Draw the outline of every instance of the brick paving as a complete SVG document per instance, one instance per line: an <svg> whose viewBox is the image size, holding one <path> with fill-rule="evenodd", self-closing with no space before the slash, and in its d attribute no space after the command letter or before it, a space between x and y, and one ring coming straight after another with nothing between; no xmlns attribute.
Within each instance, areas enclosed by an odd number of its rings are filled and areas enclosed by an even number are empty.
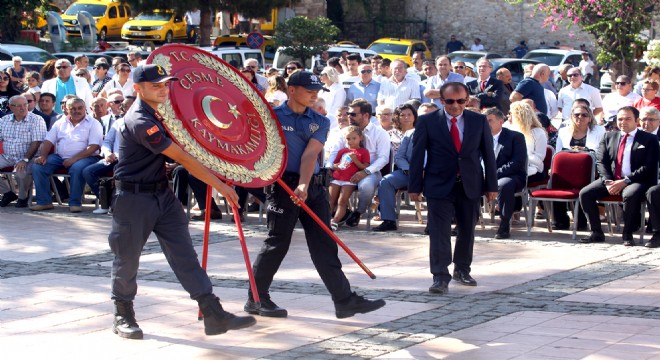
<svg viewBox="0 0 660 360"><path fill-rule="evenodd" d="M573 242L568 231L547 233L542 220L528 239L522 227L514 227L512 240L492 240L496 225L486 220L486 230L478 226L472 275L480 282L474 289L450 283L450 293L441 297L426 292L432 278L428 272L428 239L421 234L422 226L412 221L412 212L404 211L401 231L381 235L366 231L363 225L356 229L342 229L337 233L379 278L371 281L340 249L344 269L356 291L369 297L386 299L389 305L378 311L342 320L335 319L331 300L310 262L301 228L295 231L293 245L272 286L272 299L289 310L289 319L258 318L255 327L213 337L203 336L203 325L196 320L196 305L181 288L167 264L156 241L150 240L144 250L138 281L137 318L145 333L145 341L125 341L110 332L112 306L109 297L109 275L112 257L106 242L111 217L92 215L88 205L82 214L69 214L64 207L38 214L8 207L0 210L0 346L4 354L66 358L152 358L339 359L348 358L419 359L446 358L530 359L541 358L643 359L660 357L660 251L642 247L624 248L618 238L608 237L606 244L583 245ZM208 272L226 309L241 313L248 285L243 261L232 224L226 219L212 223ZM251 213L244 229L253 260L267 229ZM201 250L203 223L190 223L196 249Z"/></svg>

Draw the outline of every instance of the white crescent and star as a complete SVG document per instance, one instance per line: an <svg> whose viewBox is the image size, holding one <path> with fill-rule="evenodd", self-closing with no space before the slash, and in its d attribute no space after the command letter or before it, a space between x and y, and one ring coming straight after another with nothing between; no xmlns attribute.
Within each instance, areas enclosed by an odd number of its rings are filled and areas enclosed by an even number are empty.
<svg viewBox="0 0 660 360"><path fill-rule="evenodd" d="M228 129L231 125L233 121L231 121L228 123L224 123L217 119L211 110L211 106L212 102L217 101L223 101L217 97L210 95L206 95L202 100L202 108L207 118L216 126L221 129ZM240 114L241 115L236 106L228 103L229 108L228 113L232 114L236 120Z"/></svg>

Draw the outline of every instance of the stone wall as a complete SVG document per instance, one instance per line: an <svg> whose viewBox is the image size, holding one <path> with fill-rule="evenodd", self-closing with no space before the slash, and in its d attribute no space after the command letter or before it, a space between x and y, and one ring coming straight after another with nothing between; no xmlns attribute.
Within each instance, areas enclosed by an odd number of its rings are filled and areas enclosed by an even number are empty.
<svg viewBox="0 0 660 360"><path fill-rule="evenodd" d="M406 4L407 14L409 18L427 19L430 33L434 43L432 51L434 55L443 54L447 43L452 33L469 48L475 37L480 38L487 51L497 52L504 56L513 56L511 51L522 40L526 41L530 49L537 49L542 40L548 45L552 45L555 41L560 41L560 45L578 49L580 44L586 44L589 51L594 49L594 38L576 26L569 29L562 27L553 32L550 28L542 27L545 14L540 12L532 17L536 8L534 0L512 5L502 0L443 1L433 0L409 0ZM429 9L426 13L415 9Z"/></svg>
<svg viewBox="0 0 660 360"><path fill-rule="evenodd" d="M303 0L293 7L295 12L296 16L305 16L311 18L322 16L326 16L327 12L326 1L322 0Z"/></svg>

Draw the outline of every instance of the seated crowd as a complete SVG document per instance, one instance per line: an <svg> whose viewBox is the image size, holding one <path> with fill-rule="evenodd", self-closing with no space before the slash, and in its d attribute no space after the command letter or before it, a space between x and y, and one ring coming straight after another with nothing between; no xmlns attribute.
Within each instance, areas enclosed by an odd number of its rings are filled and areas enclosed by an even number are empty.
<svg viewBox="0 0 660 360"><path fill-rule="evenodd" d="M649 68L645 79L635 86L625 74L616 78L614 91L601 100L600 91L585 82L580 67L561 66L563 88L555 90L549 67L545 64L527 65L524 80L515 85L508 70L502 68L492 77L493 66L487 58L478 59L475 73L462 61L453 64L446 54L427 61L422 53L416 53L411 68L402 60L387 60L377 55L365 60L355 53L321 62L314 70L325 85L313 109L331 120L331 127L325 145L324 167L334 170L329 188L334 230L342 226L356 227L368 212L375 210L382 221L373 231L397 230L396 198L399 191L407 189L410 154L416 123L425 119L424 114L445 110L439 89L444 83L459 82L468 87L467 110L483 114L490 123L498 169L498 195L496 207L501 219L495 238L509 238L511 220L520 207L514 195L528 184L542 182L548 179L547 149L594 152L598 166L595 181L580 192L581 209L575 226L582 231L589 225L592 234L582 242L596 242L604 240L597 201L606 196L622 195L624 219L623 240L625 245L633 245L632 234L640 224L639 211L642 200L648 200L653 237L647 246L660 246L660 190L658 186L658 131L660 100L658 96L660 69ZM71 212L81 212L85 184L97 198L103 198L99 184L104 177L109 177L117 160L118 134L124 115L134 100L132 70L140 62L139 53L129 53L129 62L118 56L109 65L102 57L94 63L92 75L87 69L88 60L83 56L76 57L74 65L62 58L45 66L41 74L26 73L23 79L0 73L0 142L4 144L0 160L0 168L15 173L18 193L4 180L0 179L1 208L15 201L17 207L27 207L32 180L35 188L33 211L53 209L52 189L67 199ZM287 102L287 78L304 66L294 61L288 63L284 72L269 71L267 77L255 73L259 66L256 59L249 59L240 70L273 107ZM183 204L188 204L188 187L192 190L202 212L196 219L204 219L206 186L175 162L167 166L172 175L176 194ZM262 189L239 189L243 209L254 209L267 200ZM568 229L570 220L562 202L551 209L554 229ZM217 203L211 202L211 219L220 219L222 215ZM69 189L53 178L53 174L68 175ZM352 192L357 192L357 202L351 212L349 202ZM250 193L255 199L255 206L246 206ZM108 213L106 203L95 213ZM561 118L556 127L550 121L557 117Z"/></svg>

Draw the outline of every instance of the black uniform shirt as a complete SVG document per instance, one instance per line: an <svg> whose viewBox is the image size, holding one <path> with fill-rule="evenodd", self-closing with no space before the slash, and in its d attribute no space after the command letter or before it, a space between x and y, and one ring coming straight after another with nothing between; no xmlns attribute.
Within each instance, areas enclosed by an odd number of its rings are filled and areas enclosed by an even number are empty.
<svg viewBox="0 0 660 360"><path fill-rule="evenodd" d="M172 140L168 136L161 122L157 118L155 110L138 98L124 117L125 123L119 130L120 140L118 162L114 170L115 178L121 181L145 184L166 181L165 162L166 157L160 153L172 144Z"/></svg>

